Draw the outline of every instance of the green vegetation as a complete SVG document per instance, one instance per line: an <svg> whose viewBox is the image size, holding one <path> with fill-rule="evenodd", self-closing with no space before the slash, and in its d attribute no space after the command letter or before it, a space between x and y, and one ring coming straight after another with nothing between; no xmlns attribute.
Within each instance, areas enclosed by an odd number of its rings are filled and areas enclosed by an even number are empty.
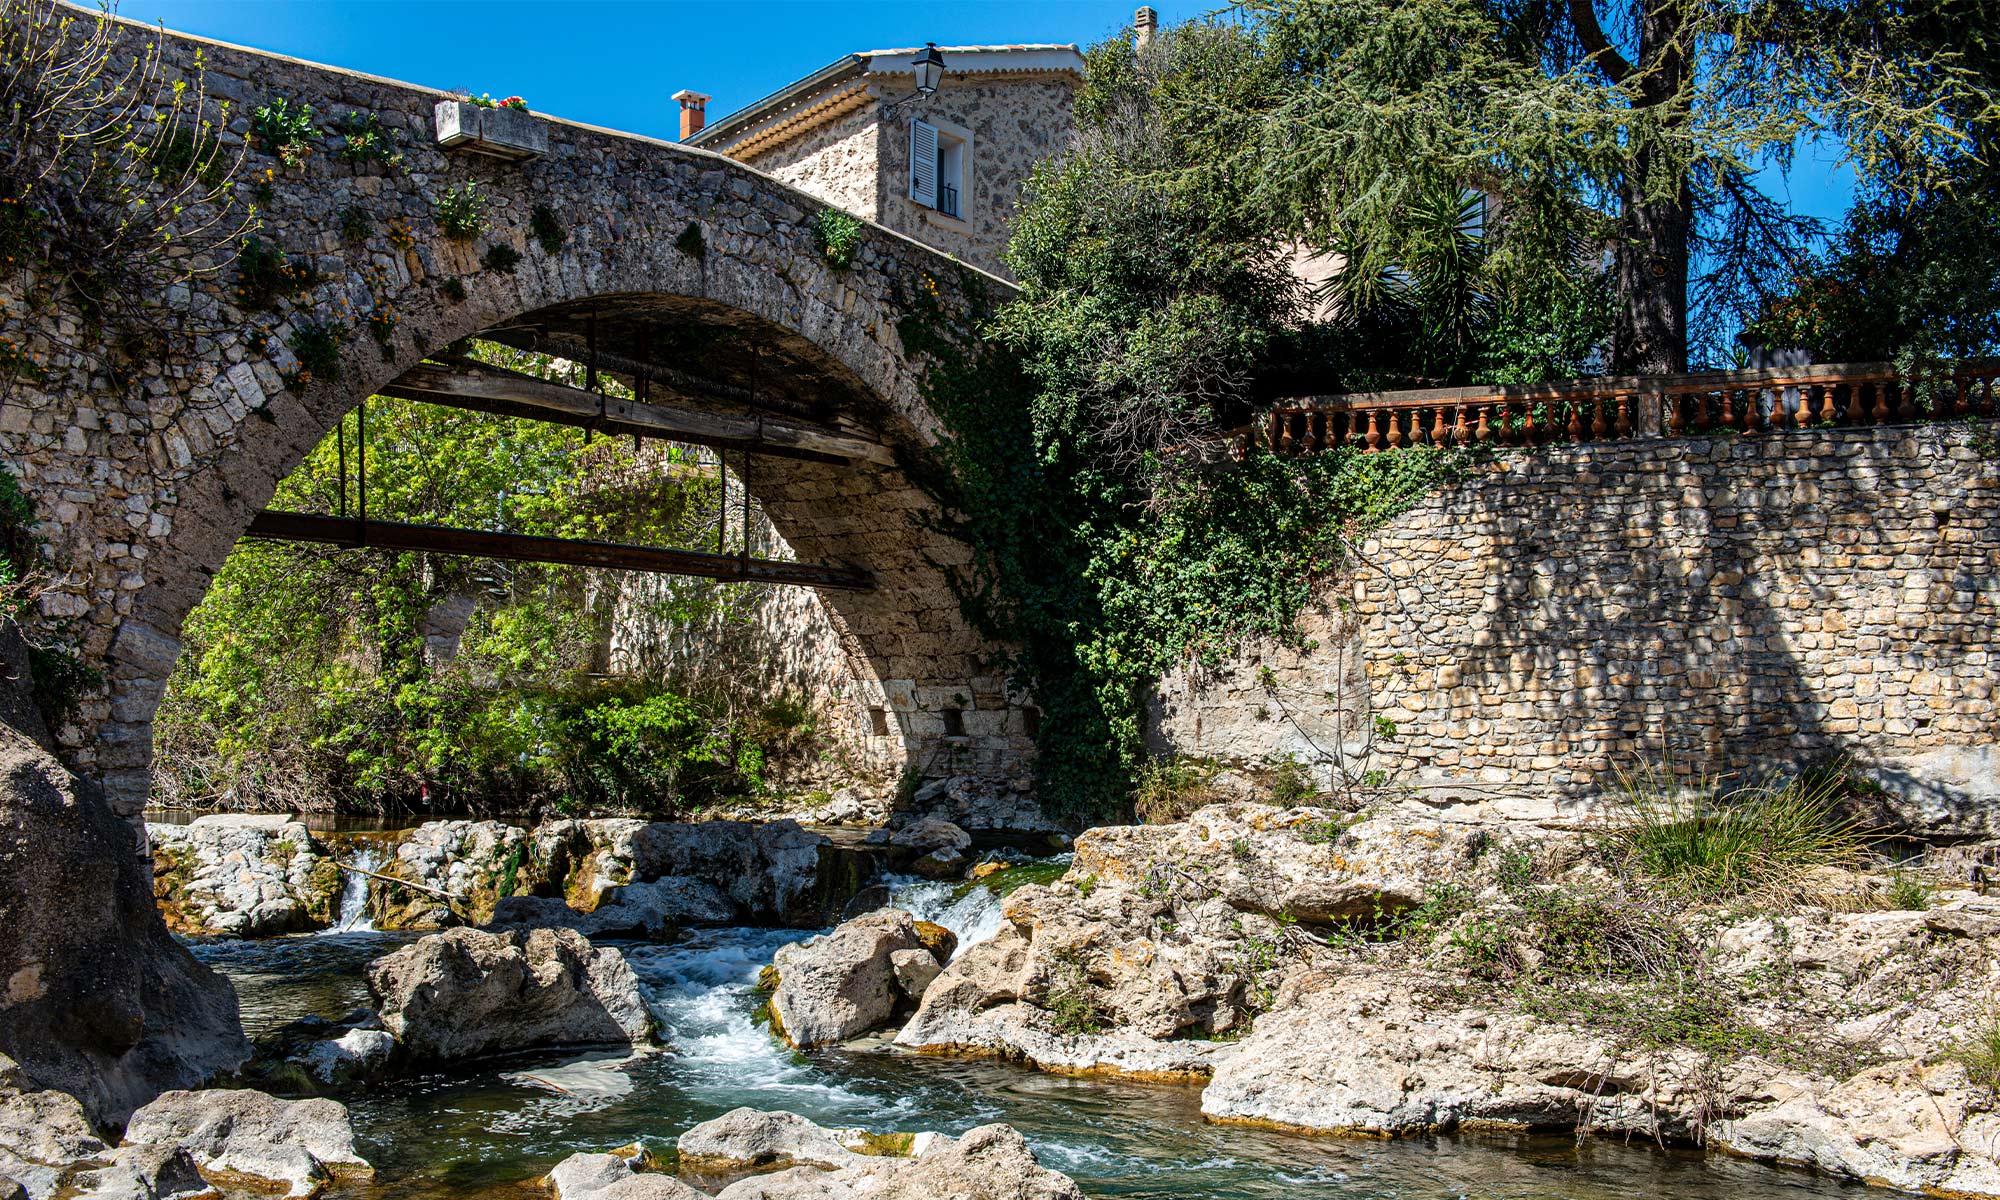
<svg viewBox="0 0 2000 1200"><path fill-rule="evenodd" d="M1178 756L1150 759L1140 768L1133 794L1133 805L1138 819L1147 824L1165 824L1182 820L1200 808L1221 799L1220 793L1212 787L1212 781L1219 769L1214 763Z"/></svg>
<svg viewBox="0 0 2000 1200"><path fill-rule="evenodd" d="M812 228L815 240L823 259L836 270L845 270L852 266L859 243L862 226L858 219L842 210L829 208L820 211L815 217Z"/></svg>
<svg viewBox="0 0 2000 1200"><path fill-rule="evenodd" d="M1613 854L1680 896L1695 901L1721 899L1784 884L1814 867L1855 865L1871 839L1855 822L1839 814L1843 784L1839 772L1810 773L1788 780L1746 785L1725 792L1706 782L1682 783L1666 767L1621 772L1621 791L1634 812L1630 821L1612 835Z"/></svg>
<svg viewBox="0 0 2000 1200"><path fill-rule="evenodd" d="M399 807L675 811L762 789L771 756L811 741L811 720L797 702L767 704L747 680L682 676L671 663L641 662L607 677L602 656L617 580L578 569L249 541L232 555L184 626L184 648L155 725L158 794L171 801L240 807L381 810ZM562 427L375 398L366 421L371 518L692 547L712 537L717 500L713 470L697 470L684 451L599 438L586 443ZM748 599L746 588L663 578L621 597L641 619L700 624L728 637ZM353 513L355 481L342 493L339 440L330 435L281 486L274 508ZM546 369L545 360L476 348L519 369ZM356 466L357 421L343 422L348 472Z"/></svg>
<svg viewBox="0 0 2000 1200"><path fill-rule="evenodd" d="M530 215L530 233L544 253L553 255L561 250L568 238L568 232L550 205L543 203L534 205Z"/></svg>
<svg viewBox="0 0 2000 1200"><path fill-rule="evenodd" d="M433 203L434 213L439 226L449 239L460 241L471 241L488 227L486 212L488 198L477 181L468 181L453 186L435 198Z"/></svg>
<svg viewBox="0 0 2000 1200"><path fill-rule="evenodd" d="M506 273L512 273L523 256L510 245L496 242L487 249L481 260L482 266L490 270L496 270Z"/></svg>
<svg viewBox="0 0 2000 1200"><path fill-rule="evenodd" d="M391 168L404 166L405 157L399 148L401 135L385 125L378 114L351 111L334 124L334 132L342 136L343 141L332 153L340 161L352 163L372 163Z"/></svg>
<svg viewBox="0 0 2000 1200"><path fill-rule="evenodd" d="M264 152L277 158L285 167L294 168L302 165L320 135L320 131L314 121L314 112L310 104L294 104L290 99L281 97L252 111L252 133Z"/></svg>
<svg viewBox="0 0 2000 1200"><path fill-rule="evenodd" d="M1052 965L1043 1004L1057 1029L1067 1034L1093 1034L1102 1030L1105 1020L1105 1014L1090 981L1082 950L1076 947L1066 947L1051 953Z"/></svg>
<svg viewBox="0 0 2000 1200"><path fill-rule="evenodd" d="M293 296L316 285L320 279L317 267L309 256L294 260L280 248L254 236L243 238L236 261L237 279L234 294L239 304L251 309L270 309L282 298Z"/></svg>
<svg viewBox="0 0 2000 1200"><path fill-rule="evenodd" d="M1973 1081L1991 1092L2000 1093L2000 1009L1986 1015L1963 1036L1952 1043L1947 1052L1952 1059L1964 1065Z"/></svg>

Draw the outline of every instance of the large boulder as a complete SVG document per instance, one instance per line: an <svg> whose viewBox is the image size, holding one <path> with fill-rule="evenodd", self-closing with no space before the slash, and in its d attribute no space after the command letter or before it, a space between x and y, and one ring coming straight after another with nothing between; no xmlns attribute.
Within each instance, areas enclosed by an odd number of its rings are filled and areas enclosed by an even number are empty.
<svg viewBox="0 0 2000 1200"><path fill-rule="evenodd" d="M134 1114L126 1129L126 1144L181 1148L206 1171L284 1190L290 1196L310 1196L332 1181L372 1176L372 1167L357 1154L346 1108L329 1099L284 1100L256 1090L213 1090L167 1092Z"/></svg>
<svg viewBox="0 0 2000 1200"><path fill-rule="evenodd" d="M443 928L466 920L477 925L490 921L501 898L534 889L528 832L518 826L492 821L453 820L428 822L415 828L395 846L394 855L380 868L380 875L419 886L402 888L378 879L369 889L369 909L375 928L385 930L419 930Z"/></svg>
<svg viewBox="0 0 2000 1200"><path fill-rule="evenodd" d="M369 964L366 974L385 1029L397 1039L403 1054L418 1060L460 1059L539 1046L568 1045L643 1044L650 1040L653 1022L630 966L615 948L595 948L572 929L499 933L457 928L427 937Z"/></svg>
<svg viewBox="0 0 2000 1200"><path fill-rule="evenodd" d="M724 1178L747 1171L770 1171L734 1182L718 1193L718 1200L857 1200L861 1197L889 1197L904 1200L1081 1200L1083 1194L1071 1179L1040 1166L1019 1133L1006 1125L979 1126L956 1140L933 1133L875 1135L856 1129L825 1129L791 1113L739 1109L689 1130L678 1142L682 1170L701 1178Z"/></svg>
<svg viewBox="0 0 2000 1200"><path fill-rule="evenodd" d="M936 961L911 915L899 909L883 909L842 923L829 933L780 948L773 959L779 981L770 1003L774 1024L792 1045L803 1048L847 1040L888 1023L900 1007L922 995L906 989L904 979L927 985L934 975L915 970L911 962L897 963L898 952L913 952Z"/></svg>
<svg viewBox="0 0 2000 1200"><path fill-rule="evenodd" d="M62 1193L64 1200L221 1200L223 1194L203 1177L197 1163L187 1151L178 1147L144 1145L122 1146L88 1163L80 1165L66 1178Z"/></svg>
<svg viewBox="0 0 2000 1200"><path fill-rule="evenodd" d="M706 1195L670 1176L640 1171L637 1156L623 1153L580 1153L572 1155L557 1166L545 1180L555 1200L707 1200Z"/></svg>
<svg viewBox="0 0 2000 1200"><path fill-rule="evenodd" d="M78 1100L64 1093L52 1091L18 1091L10 1087L0 1091L0 1176L14 1180L33 1200L42 1200L55 1195L77 1161L102 1157L110 1149L97 1135Z"/></svg>
<svg viewBox="0 0 2000 1200"><path fill-rule="evenodd" d="M74 1094L97 1124L113 1125L165 1088L194 1086L216 1072L234 1068L250 1056L229 982L196 961L170 934L154 903L152 873L135 828L114 814L96 786L73 775L26 736L0 726L0 1054L10 1055L33 1084Z"/></svg>
<svg viewBox="0 0 2000 1200"><path fill-rule="evenodd" d="M1046 816L1036 800L1029 781L972 776L958 776L923 783L914 793L909 812L918 819L929 817L942 819L985 840L1059 849L1068 844L1070 829Z"/></svg>
<svg viewBox="0 0 2000 1200"><path fill-rule="evenodd" d="M561 890L574 907L588 911L610 900L616 888L671 880L683 892L698 882L715 890L700 898L712 911L714 894L724 897L733 909L729 917L716 921L713 911L703 914L704 923L744 922L813 927L822 923L827 912L835 911L860 884L859 869L829 839L788 820L757 823L737 821L669 822L610 819L548 823L535 831L532 854L544 879L562 881Z"/></svg>
<svg viewBox="0 0 2000 1200"><path fill-rule="evenodd" d="M154 824L147 827L153 847L155 893L165 920L175 932L259 937L323 928L336 919L342 885L339 869L303 823L284 816L214 813L184 825Z"/></svg>
<svg viewBox="0 0 2000 1200"><path fill-rule="evenodd" d="M1629 1051L1614 1036L1547 1022L1501 1007L1444 1005L1413 994L1411 980L1388 970L1305 980L1257 1023L1236 1053L1220 1062L1201 1099L1208 1118L1331 1133L1396 1136L1446 1132L1468 1125L1578 1130L1686 1140L1695 1137L1715 1095L1705 1076L1706 1059L1692 1051Z"/></svg>

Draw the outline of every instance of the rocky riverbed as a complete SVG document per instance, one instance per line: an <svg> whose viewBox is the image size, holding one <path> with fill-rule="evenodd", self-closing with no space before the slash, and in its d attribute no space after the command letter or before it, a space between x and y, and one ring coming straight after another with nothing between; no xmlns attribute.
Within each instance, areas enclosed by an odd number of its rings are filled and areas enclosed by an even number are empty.
<svg viewBox="0 0 2000 1200"><path fill-rule="evenodd" d="M233 982L258 1053L217 1088L165 1093L130 1117L89 1111L10 1063L0 1068L0 1173L30 1195L195 1195L212 1186L375 1197L576 1196L1270 1196L1457 1195L1502 1179L1511 1195L1767 1196L1864 1184L1932 1194L2000 1195L2000 902L1969 886L1991 848L1966 845L1915 863L1795 872L1779 885L1694 902L1634 873L1589 829L1453 821L1395 802L1360 813L1242 801L1207 807L1174 824L1089 829L1055 862L994 855L938 813L911 814L866 836L787 822L434 822L395 838L343 843L282 818L209 818L161 835L156 897L202 959ZM1563 1174L1537 1183L1518 1172L1552 1160Z"/></svg>

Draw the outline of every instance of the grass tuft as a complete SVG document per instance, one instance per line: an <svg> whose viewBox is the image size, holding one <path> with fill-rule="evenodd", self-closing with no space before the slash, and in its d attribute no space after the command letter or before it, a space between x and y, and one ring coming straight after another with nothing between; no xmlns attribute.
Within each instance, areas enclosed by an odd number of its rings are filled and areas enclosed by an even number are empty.
<svg viewBox="0 0 2000 1200"><path fill-rule="evenodd" d="M1714 901L1784 884L1815 868L1856 866L1874 837L1839 810L1843 797L1842 779L1837 773L1816 773L1782 782L1764 782L1724 791L1710 781L1683 786L1667 768L1648 767L1619 773L1620 787L1634 815L1611 835L1611 849L1620 859L1687 900Z"/></svg>

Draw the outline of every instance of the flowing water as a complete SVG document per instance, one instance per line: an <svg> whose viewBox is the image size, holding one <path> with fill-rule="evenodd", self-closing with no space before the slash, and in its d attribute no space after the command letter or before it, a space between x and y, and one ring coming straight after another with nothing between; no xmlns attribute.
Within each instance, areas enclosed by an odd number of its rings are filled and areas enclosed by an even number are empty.
<svg viewBox="0 0 2000 1200"><path fill-rule="evenodd" d="M642 1140L664 1150L687 1127L742 1105L796 1112L823 1124L861 1126L875 1131L935 1129L953 1133L1003 1120L1023 1130L1043 1164L1071 1174L1092 1197L1276 1200L1280 1198L1586 1200L1652 1195L1688 1200L1800 1200L1804 1197L1875 1194L1808 1174L1607 1141L1528 1137L1377 1142L1308 1137L1202 1123L1196 1088L1058 1077L988 1062L938 1059L903 1054L880 1044L802 1054L783 1047L755 1019L754 975L796 931L738 928L699 931L683 943L623 946L661 1021L666 1050L645 1056L547 1054L406 1078L347 1098L363 1152L378 1168L377 1183L354 1200L522 1200L521 1185L577 1149L605 1149ZM194 951L235 981L253 1038L305 1014L338 1017L367 1002L360 968L412 936L350 931L253 942L198 941ZM910 882L897 889L898 903L972 941L999 928L999 897L986 887Z"/></svg>
<svg viewBox="0 0 2000 1200"><path fill-rule="evenodd" d="M359 870L343 872L343 889L336 919L328 929L320 932L322 936L375 932L372 921L366 910L369 876L361 872L375 871L380 864L381 852L377 847L357 843L349 853L345 863Z"/></svg>

